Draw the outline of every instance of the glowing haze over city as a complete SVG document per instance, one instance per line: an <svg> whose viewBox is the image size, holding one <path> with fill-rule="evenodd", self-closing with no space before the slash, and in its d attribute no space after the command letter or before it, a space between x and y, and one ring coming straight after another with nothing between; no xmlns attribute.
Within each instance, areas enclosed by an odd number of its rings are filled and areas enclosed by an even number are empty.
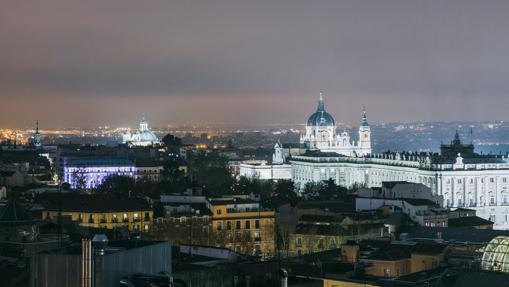
<svg viewBox="0 0 509 287"><path fill-rule="evenodd" d="M237 125L300 124L315 107L319 91L323 89L327 109L339 122L357 125L364 105L373 123L393 122L505 120L509 101L509 56L509 38L507 34L509 1L440 1L375 0L315 1L136 1L129 0L95 1L49 0L45 1L4 1L0 13L0 37L2 44L0 55L0 127L29 128L37 118L43 127L50 128L113 126L135 126L144 113L153 127L165 127L169 124L233 124Z"/></svg>

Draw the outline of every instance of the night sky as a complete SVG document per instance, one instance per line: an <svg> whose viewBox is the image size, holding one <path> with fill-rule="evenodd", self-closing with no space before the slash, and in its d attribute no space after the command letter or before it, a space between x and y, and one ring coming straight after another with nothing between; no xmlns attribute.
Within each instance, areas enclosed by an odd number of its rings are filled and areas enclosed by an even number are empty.
<svg viewBox="0 0 509 287"><path fill-rule="evenodd" d="M363 106L367 107L371 122L435 120L485 120L508 119L509 91L509 0L318 0L186 1L94 0L36 0L32 1L0 0L0 127L26 127L38 118L42 127L93 126L104 124L135 126L144 113L153 127L171 123L218 123L241 124L304 123L315 108L319 90L325 90L326 109L340 122L358 124Z"/></svg>

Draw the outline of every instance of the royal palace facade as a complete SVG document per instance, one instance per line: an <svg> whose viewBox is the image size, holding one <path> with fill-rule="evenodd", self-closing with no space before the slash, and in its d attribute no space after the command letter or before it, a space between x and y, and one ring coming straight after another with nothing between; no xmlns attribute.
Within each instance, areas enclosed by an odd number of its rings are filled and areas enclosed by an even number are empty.
<svg viewBox="0 0 509 287"><path fill-rule="evenodd" d="M302 155L292 157L290 161L292 166L292 178L301 189L309 182L318 182L332 178L338 185L349 187L359 186L370 187L380 187L385 181L403 181L415 183L421 183L431 188L433 193L443 196L445 207L466 207L476 210L478 216L493 221L496 229L509 229L509 159L503 156L481 155L474 153L472 145L462 144L457 133L455 138L450 145L442 145L440 154L426 153L392 153L372 154L361 157L351 157L317 151L309 151Z"/></svg>

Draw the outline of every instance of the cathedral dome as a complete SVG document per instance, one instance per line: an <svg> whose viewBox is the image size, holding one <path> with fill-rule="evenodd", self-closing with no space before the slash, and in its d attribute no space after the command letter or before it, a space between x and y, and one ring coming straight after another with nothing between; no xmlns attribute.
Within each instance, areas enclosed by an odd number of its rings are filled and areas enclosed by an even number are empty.
<svg viewBox="0 0 509 287"><path fill-rule="evenodd" d="M334 126L335 124L334 118L328 113L324 111L317 111L310 116L307 122L308 127L309 126Z"/></svg>
<svg viewBox="0 0 509 287"><path fill-rule="evenodd" d="M324 110L323 94L324 93L320 92L320 96L317 108L317 111L310 116L307 122L307 126L335 126L335 121L333 117L328 113Z"/></svg>
<svg viewBox="0 0 509 287"><path fill-rule="evenodd" d="M157 141L158 141L158 139L151 131L145 130L147 131L140 131L139 133L140 141L152 142Z"/></svg>

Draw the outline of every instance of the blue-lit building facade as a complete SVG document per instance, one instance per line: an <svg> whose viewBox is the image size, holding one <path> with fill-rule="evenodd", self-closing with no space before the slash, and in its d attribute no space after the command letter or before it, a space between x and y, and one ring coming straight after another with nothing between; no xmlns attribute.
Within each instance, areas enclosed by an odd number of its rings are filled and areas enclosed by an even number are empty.
<svg viewBox="0 0 509 287"><path fill-rule="evenodd" d="M64 164L64 175L63 182L68 182L72 188L92 189L97 188L108 176L117 175L127 176L135 178L136 174L136 168L134 163L128 159L118 158L82 158L80 159L69 159Z"/></svg>

